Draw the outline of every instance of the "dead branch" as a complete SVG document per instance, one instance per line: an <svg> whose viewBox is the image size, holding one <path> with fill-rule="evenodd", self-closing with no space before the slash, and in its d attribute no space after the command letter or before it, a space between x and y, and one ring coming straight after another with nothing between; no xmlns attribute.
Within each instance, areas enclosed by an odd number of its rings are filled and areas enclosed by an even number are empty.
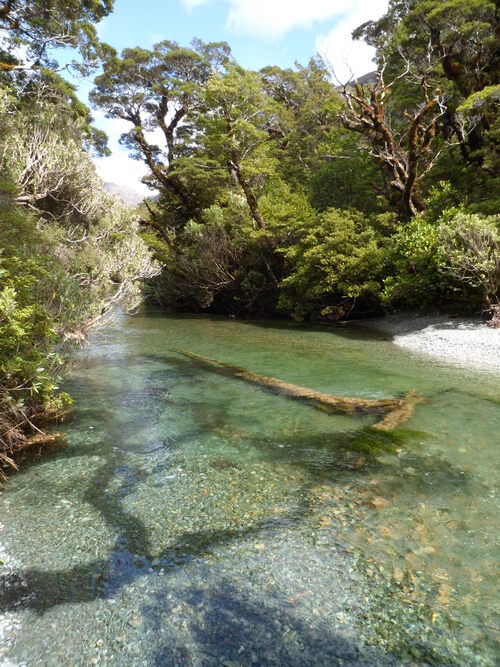
<svg viewBox="0 0 500 667"><path fill-rule="evenodd" d="M387 85L384 80L384 66L378 72L375 84L368 88L356 82L354 86L344 85L341 93L347 105L347 111L340 115L340 120L344 127L367 137L371 146L371 154L378 159L385 184L385 195L407 217L416 215L424 210L425 205L419 190L419 184L437 159L432 151L438 120L447 112L439 88L430 93L426 78L421 78L420 85L424 99L420 107L414 113L404 112L408 127L399 136L392 130L386 104L389 89L399 79L407 74L408 70Z"/></svg>

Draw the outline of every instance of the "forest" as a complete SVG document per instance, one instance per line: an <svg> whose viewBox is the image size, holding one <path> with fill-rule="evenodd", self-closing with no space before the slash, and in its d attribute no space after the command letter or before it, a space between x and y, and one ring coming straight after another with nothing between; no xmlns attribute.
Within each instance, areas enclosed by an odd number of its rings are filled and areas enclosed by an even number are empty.
<svg viewBox="0 0 500 667"><path fill-rule="evenodd" d="M88 332L118 307L133 310L142 299L168 309L249 317L281 317L299 320L334 322L402 309L486 314L493 326L500 326L500 4L499 0L392 0L384 17L357 27L353 37L377 48L374 71L358 80L339 81L334 66L319 55L289 70L270 65L257 72L239 66L226 43L160 41L150 49L132 45L119 53L98 38L96 24L112 11L113 0L4 0L0 5L1 50L0 57L0 457L13 466L12 450L41 435L43 420L64 411L72 399L57 387L71 357L71 347L86 340ZM129 124L121 142L149 168L146 180L153 194L135 209L107 193L91 162L93 154L106 154L106 136L92 125L92 111L79 99L70 74L95 78L90 98L93 108Z"/></svg>

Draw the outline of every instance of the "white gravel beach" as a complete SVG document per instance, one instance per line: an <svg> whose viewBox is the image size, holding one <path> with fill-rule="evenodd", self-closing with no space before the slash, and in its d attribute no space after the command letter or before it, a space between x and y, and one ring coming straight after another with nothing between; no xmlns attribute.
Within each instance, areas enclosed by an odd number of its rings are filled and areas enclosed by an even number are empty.
<svg viewBox="0 0 500 667"><path fill-rule="evenodd" d="M465 367L479 368L492 371L500 371L500 329L489 328L486 321L481 319L452 318L448 316L401 315L397 314L362 322L364 326L391 334L396 345Z"/></svg>

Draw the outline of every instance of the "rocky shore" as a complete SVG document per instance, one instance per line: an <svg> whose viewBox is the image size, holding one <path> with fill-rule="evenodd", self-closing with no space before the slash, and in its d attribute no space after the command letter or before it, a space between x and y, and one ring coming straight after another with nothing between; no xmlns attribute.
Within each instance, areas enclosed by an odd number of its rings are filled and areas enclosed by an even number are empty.
<svg viewBox="0 0 500 667"><path fill-rule="evenodd" d="M394 344L438 359L470 368L477 368L492 371L500 371L500 329L490 329L484 319L458 318L443 316L399 314L362 322L363 326L389 334L393 337Z"/></svg>

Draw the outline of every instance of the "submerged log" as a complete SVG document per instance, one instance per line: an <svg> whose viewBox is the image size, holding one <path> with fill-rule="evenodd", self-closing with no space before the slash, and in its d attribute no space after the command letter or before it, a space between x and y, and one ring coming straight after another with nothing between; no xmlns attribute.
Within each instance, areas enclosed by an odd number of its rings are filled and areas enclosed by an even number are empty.
<svg viewBox="0 0 500 667"><path fill-rule="evenodd" d="M401 399L399 399L399 404L388 412L382 420L372 425L372 428L381 431L386 431L386 432L394 430L406 422L412 415L417 405L425 400L416 391L410 391Z"/></svg>
<svg viewBox="0 0 500 667"><path fill-rule="evenodd" d="M174 351L195 360L199 365L209 370L229 377L233 377L261 387L275 391L285 396L308 403L321 410L333 413L343 413L351 416L360 413L386 414L384 418L372 427L381 431L391 431L405 423L413 413L417 404L424 400L415 392L411 391L402 398L396 399L370 399L339 396L335 396L285 382L279 379L250 371L244 368L182 349L174 349Z"/></svg>

